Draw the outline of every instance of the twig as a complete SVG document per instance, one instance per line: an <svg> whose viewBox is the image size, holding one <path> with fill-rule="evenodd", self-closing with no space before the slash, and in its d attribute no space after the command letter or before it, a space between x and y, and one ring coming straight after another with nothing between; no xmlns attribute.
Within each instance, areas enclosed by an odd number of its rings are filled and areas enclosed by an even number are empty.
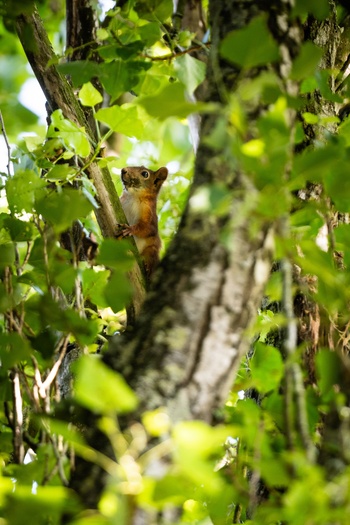
<svg viewBox="0 0 350 525"><path fill-rule="evenodd" d="M58 348L62 347L61 348L59 356L49 373L45 380L43 381L39 387L39 392L41 397L44 398L46 397L46 392L50 387L52 383L55 379L63 360L66 353L68 343L70 335L71 334L67 334L59 343Z"/></svg>
<svg viewBox="0 0 350 525"><path fill-rule="evenodd" d="M1 129L5 142L7 149L8 154L7 165L7 171L9 178L11 175L10 169L11 159L11 151L9 143L6 132L3 118L1 110L0 111L0 123Z"/></svg>
<svg viewBox="0 0 350 525"><path fill-rule="evenodd" d="M202 45L198 45L181 51L170 53L166 55L158 56L153 56L145 54L142 54L141 57L149 59L153 61L161 61L170 60L189 53L205 48L211 45L210 41L209 43L204 44Z"/></svg>

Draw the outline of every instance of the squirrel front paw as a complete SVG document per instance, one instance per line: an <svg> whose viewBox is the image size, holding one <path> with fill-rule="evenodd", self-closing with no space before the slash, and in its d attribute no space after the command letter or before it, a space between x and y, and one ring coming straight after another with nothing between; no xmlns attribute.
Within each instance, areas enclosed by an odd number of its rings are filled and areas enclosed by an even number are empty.
<svg viewBox="0 0 350 525"><path fill-rule="evenodd" d="M118 227L121 229L117 232L116 237L119 238L123 238L128 237L133 235L132 230L132 229L129 225L125 224L118 224Z"/></svg>

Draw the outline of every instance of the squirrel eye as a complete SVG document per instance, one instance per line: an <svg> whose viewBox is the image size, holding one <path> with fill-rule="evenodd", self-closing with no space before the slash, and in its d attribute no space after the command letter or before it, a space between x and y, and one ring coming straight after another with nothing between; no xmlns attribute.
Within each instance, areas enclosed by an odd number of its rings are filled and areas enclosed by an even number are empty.
<svg viewBox="0 0 350 525"><path fill-rule="evenodd" d="M141 172L141 174L144 178L148 178L149 176L149 175L148 171L144 170Z"/></svg>

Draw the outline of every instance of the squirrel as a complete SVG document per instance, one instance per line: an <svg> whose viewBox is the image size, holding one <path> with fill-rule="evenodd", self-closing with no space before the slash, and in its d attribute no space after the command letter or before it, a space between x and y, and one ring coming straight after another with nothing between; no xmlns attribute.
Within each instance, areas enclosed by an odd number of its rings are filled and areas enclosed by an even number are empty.
<svg viewBox="0 0 350 525"><path fill-rule="evenodd" d="M162 167L155 171L142 166L123 167L121 174L124 190L120 198L121 204L129 224L119 224L121 230L117 235L118 238L124 238L130 236L134 236L136 244L145 265L147 277L150 278L159 262L159 254L161 243L158 231L157 198L161 187L168 175L168 171L166 167Z"/></svg>

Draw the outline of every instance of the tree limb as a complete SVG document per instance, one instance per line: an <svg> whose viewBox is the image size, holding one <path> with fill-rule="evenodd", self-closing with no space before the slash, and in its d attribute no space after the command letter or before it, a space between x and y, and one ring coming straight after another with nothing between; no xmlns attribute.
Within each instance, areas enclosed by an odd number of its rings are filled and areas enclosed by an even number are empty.
<svg viewBox="0 0 350 525"><path fill-rule="evenodd" d="M60 108L63 112L64 116L80 127L84 127L90 139L92 146L96 148L97 141L94 130L90 127L83 110L75 96L71 87L64 76L60 74L55 66L56 58L38 12L35 10L31 15L23 14L17 18L16 28L24 50L48 102L51 111ZM89 158L84 159L88 165L86 169L88 177L92 180L97 192L97 198L100 206L95 212L103 237L114 237L119 229L118 224L127 222L112 180L107 168L101 169L96 161L89 164L88 159L94 154L93 150ZM133 298L133 310L137 315L144 299L145 292L144 277L142 270L143 266L133 239L130 242L130 246L135 256L137 263L129 274L134 293Z"/></svg>

